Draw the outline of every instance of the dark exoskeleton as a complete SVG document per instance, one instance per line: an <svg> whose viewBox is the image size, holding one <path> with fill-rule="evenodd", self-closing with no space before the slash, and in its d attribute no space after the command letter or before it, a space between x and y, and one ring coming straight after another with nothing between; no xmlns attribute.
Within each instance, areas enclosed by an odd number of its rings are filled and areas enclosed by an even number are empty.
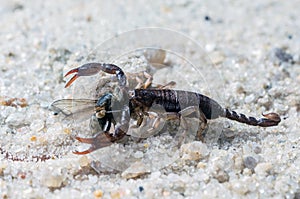
<svg viewBox="0 0 300 199"><path fill-rule="evenodd" d="M198 93L179 90L168 89L160 87L148 88L147 87L129 90L127 86L127 79L125 73L117 66L112 64L98 63L88 63L69 71L65 76L76 73L67 83L65 87L70 86L79 76L90 76L102 71L107 73L116 75L122 94L122 99L112 101L113 95L110 93L105 94L97 100L93 100L93 107L99 124L102 129L94 138L86 138L76 137L77 140L83 143L92 144L89 149L81 152L75 151L74 154L86 154L100 148L108 146L123 139L127 134L129 127L130 118L136 120L136 127L141 125L145 116L149 115L149 110L158 112L157 117L162 118L167 121L181 118L185 116L193 115L199 118L199 128L197 134L198 138L201 139L202 133L206 127L207 120L223 117L250 125L264 127L269 127L278 125L281 120L278 114L275 113L263 114L263 118L257 119L253 117L248 117L243 114L239 114L226 108L222 108L216 101L208 97ZM63 111L65 105L74 100L68 99L54 101L51 107L57 112L62 112L66 115L69 114ZM114 126L114 132L110 132L112 125ZM158 125L154 123L152 129ZM73 106L79 103L79 99ZM161 109L165 110L162 113Z"/></svg>

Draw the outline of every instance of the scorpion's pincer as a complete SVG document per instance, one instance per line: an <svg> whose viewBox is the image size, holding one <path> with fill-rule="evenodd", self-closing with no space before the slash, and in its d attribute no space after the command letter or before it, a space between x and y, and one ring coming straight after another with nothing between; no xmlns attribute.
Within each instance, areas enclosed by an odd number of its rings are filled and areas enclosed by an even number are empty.
<svg viewBox="0 0 300 199"><path fill-rule="evenodd" d="M66 83L65 88L69 87L79 76L80 75L76 74ZM80 68L75 68L77 69L73 69L66 73L64 77L66 77L71 74L76 73L78 73L79 69Z"/></svg>
<svg viewBox="0 0 300 199"><path fill-rule="evenodd" d="M75 139L82 143L89 144L91 145L90 148L84 151L75 151L72 153L79 155L84 155L92 152L98 149L108 146L112 144L112 141L111 141L107 132L100 132L102 133L98 133L95 137L91 138L87 138L77 137L76 135Z"/></svg>

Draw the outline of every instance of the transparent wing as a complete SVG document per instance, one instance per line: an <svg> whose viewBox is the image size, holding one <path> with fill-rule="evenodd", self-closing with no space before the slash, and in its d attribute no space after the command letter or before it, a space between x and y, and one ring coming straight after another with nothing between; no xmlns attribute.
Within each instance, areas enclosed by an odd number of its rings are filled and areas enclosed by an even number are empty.
<svg viewBox="0 0 300 199"><path fill-rule="evenodd" d="M97 100L91 99L61 99L56 101L55 101L51 104L49 108L56 114L62 113L65 117L64 119L68 119L66 120L72 119L78 121L83 121L89 119L94 113L95 103L96 105Z"/></svg>

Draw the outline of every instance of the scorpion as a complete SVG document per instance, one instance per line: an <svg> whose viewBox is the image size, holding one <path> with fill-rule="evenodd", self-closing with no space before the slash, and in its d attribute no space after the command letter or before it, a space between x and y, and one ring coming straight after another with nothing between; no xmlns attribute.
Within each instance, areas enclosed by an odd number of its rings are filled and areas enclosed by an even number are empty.
<svg viewBox="0 0 300 199"><path fill-rule="evenodd" d="M136 127L140 127L145 117L150 115L150 109L158 112L156 116L158 120L152 124L151 130L157 128L160 117L166 121L178 120L186 116L193 116L198 118L199 125L198 130L196 135L199 140L203 140L202 135L207 126L207 120L215 119L221 117L254 126L266 127L277 126L281 121L280 116L276 113L263 114L262 118L258 119L240 114L223 107L214 100L206 96L199 93L181 90L177 90L171 89L166 86L149 87L150 81L144 85L134 89L129 89L127 85L127 77L121 68L113 64L101 63L87 63L79 67L71 70L64 75L66 77L71 74L75 75L66 83L65 88L69 87L78 77L85 76L92 76L102 71L109 74L115 75L119 86L122 99L117 100L113 100L113 95L109 92L94 100L91 100L91 105L98 122L102 130L93 137L89 138L85 138L76 136L75 139L82 143L90 144L90 147L84 151L74 151L73 153L80 155L87 154L99 149L121 141L124 137L128 136L129 124L130 119L136 120ZM57 113L61 112L66 115L70 114L63 109L72 102L75 107L77 102L79 104L85 104L84 100L64 99L53 102L51 106ZM157 106L162 108L165 111L161 114ZM114 131L111 132L112 126L114 126ZM185 124L185 130L189 127Z"/></svg>

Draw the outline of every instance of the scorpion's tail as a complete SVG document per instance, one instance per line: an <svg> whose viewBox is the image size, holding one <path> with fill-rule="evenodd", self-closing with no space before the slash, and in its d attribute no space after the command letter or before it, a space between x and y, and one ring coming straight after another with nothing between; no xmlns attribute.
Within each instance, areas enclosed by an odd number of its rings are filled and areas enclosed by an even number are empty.
<svg viewBox="0 0 300 199"><path fill-rule="evenodd" d="M277 126L280 122L281 121L280 116L276 113L261 114L265 117L258 119L257 119L253 117L248 117L243 114L239 114L234 111L231 111L227 109L225 109L225 116L226 118L250 125L264 127Z"/></svg>

